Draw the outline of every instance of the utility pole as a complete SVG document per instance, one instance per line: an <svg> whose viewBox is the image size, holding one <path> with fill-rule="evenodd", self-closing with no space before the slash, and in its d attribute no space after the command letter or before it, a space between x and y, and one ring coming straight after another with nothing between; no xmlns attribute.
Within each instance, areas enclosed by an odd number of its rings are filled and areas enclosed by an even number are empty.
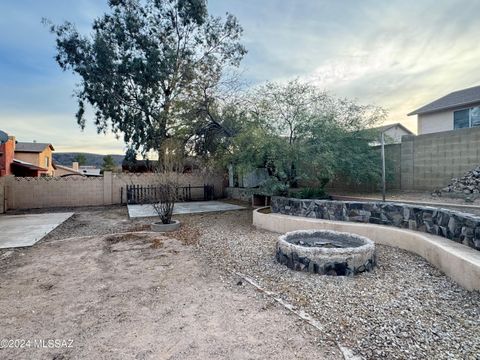
<svg viewBox="0 0 480 360"><path fill-rule="evenodd" d="M383 202L385 202L386 196L386 179L385 160L385 156L384 137L384 132L382 132L381 135L381 148L382 168L382 198Z"/></svg>

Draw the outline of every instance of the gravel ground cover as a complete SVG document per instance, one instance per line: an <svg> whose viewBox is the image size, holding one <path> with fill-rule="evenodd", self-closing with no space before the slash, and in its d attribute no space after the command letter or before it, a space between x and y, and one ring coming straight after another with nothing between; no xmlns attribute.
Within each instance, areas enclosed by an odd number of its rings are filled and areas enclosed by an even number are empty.
<svg viewBox="0 0 480 360"><path fill-rule="evenodd" d="M285 300L306 311L324 326L324 334L353 349L367 359L480 359L480 293L465 291L420 257L405 251L377 244L378 265L373 272L362 274L354 278L325 276L293 271L275 261L274 252L277 234L255 229L251 224L251 211L238 211L229 213L191 217L192 224L205 229L200 237L199 252L212 267L245 273L266 289L277 293Z"/></svg>
<svg viewBox="0 0 480 360"><path fill-rule="evenodd" d="M318 332L260 292L220 269L206 265L203 257L196 255L196 245L201 233L185 220L182 230L166 235L139 231L149 222L134 222L126 220L121 208L80 211L47 238L32 247L10 251L0 251L0 271L2 278L0 285L0 359L43 359L47 360L86 359L293 359L343 359L340 351L331 343L320 342ZM48 342L57 339L62 346L49 346ZM111 234L128 230L134 232Z"/></svg>
<svg viewBox="0 0 480 360"><path fill-rule="evenodd" d="M332 343L321 339L332 339L352 349L366 359L480 359L480 293L466 291L418 256L398 249L377 245L378 265L373 272L365 273L353 278L323 276L293 271L277 263L274 257L277 234L256 229L252 226L251 210L181 216L177 217L184 225L175 237L195 251L188 252L198 264L219 274L225 284L236 284L238 280L232 273L239 272L246 274L266 290L274 292L298 309L308 312L323 328L322 333L307 326L303 327L302 334L318 344L318 349L332 349ZM149 219L129 220L124 207L78 209L73 217L51 233L39 245L74 236L101 235L118 232L139 231L148 229ZM21 250L2 260L4 266L12 266L24 256ZM292 332L296 333L301 321L291 316ZM296 353L297 358L311 357L312 352ZM333 350L329 350L332 357L339 356ZM268 336L269 332L265 329L261 336Z"/></svg>

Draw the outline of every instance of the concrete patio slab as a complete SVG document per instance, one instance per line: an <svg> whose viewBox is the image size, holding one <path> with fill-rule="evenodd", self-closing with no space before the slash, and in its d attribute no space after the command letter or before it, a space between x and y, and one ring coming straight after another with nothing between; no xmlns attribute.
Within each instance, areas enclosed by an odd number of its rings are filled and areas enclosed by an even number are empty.
<svg viewBox="0 0 480 360"><path fill-rule="evenodd" d="M32 246L33 245L58 226L73 215L73 213L46 213L44 214L12 215L6 215L0 216L0 249L22 247Z"/></svg>
<svg viewBox="0 0 480 360"><path fill-rule="evenodd" d="M189 214L196 213L215 212L237 210L245 209L245 207L218 201L203 201L201 202L183 202L175 204L173 214ZM128 205L129 218L148 217L153 217L158 215L155 210L151 204L147 204L143 205Z"/></svg>

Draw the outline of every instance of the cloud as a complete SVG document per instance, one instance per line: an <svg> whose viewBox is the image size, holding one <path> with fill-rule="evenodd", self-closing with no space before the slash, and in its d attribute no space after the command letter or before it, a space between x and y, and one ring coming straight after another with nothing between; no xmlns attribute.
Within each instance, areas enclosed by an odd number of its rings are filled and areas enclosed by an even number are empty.
<svg viewBox="0 0 480 360"><path fill-rule="evenodd" d="M227 12L235 14L244 28L244 43L249 51L242 65L246 80L253 85L268 80L287 80L298 76L312 81L339 96L357 98L359 102L380 105L389 110L389 122L401 122L416 130L415 117L406 117L408 112L452 91L479 84L480 80L477 69L480 50L475 46L478 40L478 26L475 14L480 14L480 1L454 0L442 2L435 0L395 0L382 2L375 0L302 0L209 0L211 14L223 16ZM83 32L88 32L93 19L101 15L106 8L106 1L92 0L65 1L61 0L17 0L0 2L0 108L0 128L22 139L52 142L58 150L92 151L119 153L124 152L124 144L112 135L97 135L93 124L89 123L85 132L81 132L75 121L76 104L71 94L78 79L71 74L62 72L53 59L55 52L54 38L39 21L45 16L57 24L70 19Z"/></svg>
<svg viewBox="0 0 480 360"><path fill-rule="evenodd" d="M98 134L92 123L88 124L85 130L82 131L71 114L67 113L63 114L31 113L26 112L21 115L17 113L11 114L0 112L0 119L2 120L1 129L11 135L15 136L18 141L35 141L39 142L52 143L56 150L60 152L77 151L92 152L108 154L123 154L125 151L125 146L122 140L117 140L115 136L111 133L103 134Z"/></svg>

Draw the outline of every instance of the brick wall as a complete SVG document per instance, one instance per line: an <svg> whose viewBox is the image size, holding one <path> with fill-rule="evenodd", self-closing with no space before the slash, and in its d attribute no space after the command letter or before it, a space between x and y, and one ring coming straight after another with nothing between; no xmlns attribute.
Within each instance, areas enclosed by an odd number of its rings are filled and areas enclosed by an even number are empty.
<svg viewBox="0 0 480 360"><path fill-rule="evenodd" d="M2 144L0 144L0 176L6 176L11 175L11 163L13 162L14 156L15 139L13 138L9 138L9 140Z"/></svg>

